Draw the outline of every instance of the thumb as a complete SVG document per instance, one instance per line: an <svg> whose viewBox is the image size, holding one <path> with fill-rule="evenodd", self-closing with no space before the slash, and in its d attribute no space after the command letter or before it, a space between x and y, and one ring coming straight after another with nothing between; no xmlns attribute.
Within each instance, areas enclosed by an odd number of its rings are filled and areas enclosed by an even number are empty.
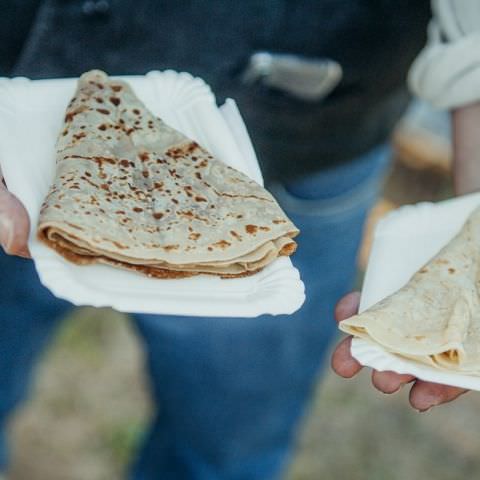
<svg viewBox="0 0 480 480"><path fill-rule="evenodd" d="M29 218L24 206L14 195L10 193L2 182L0 182L0 242L2 247L7 254L20 256L30 258L27 244L29 233Z"/></svg>
<svg viewBox="0 0 480 480"><path fill-rule="evenodd" d="M360 301L360 293L355 291L349 293L340 299L335 308L335 318L337 322L344 320L358 313L358 309Z"/></svg>

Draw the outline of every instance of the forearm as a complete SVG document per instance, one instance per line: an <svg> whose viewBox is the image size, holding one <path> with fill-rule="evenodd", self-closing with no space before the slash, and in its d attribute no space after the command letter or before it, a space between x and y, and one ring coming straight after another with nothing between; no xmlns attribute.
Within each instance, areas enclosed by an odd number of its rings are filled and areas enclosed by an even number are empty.
<svg viewBox="0 0 480 480"><path fill-rule="evenodd" d="M452 110L452 125L453 155L454 163L453 167L455 192L460 195L470 193L476 191L480 191L480 101L469 105Z"/></svg>
<svg viewBox="0 0 480 480"><path fill-rule="evenodd" d="M451 0L432 0L433 17L428 30L428 42L411 67L408 78L410 89L419 97L430 102L437 108L452 111L453 135L454 173L455 190L458 195L480 190L480 135L478 131L480 124L480 95L478 86L480 82L480 51L478 47L480 42L480 2L476 0L463 0L458 2Z"/></svg>

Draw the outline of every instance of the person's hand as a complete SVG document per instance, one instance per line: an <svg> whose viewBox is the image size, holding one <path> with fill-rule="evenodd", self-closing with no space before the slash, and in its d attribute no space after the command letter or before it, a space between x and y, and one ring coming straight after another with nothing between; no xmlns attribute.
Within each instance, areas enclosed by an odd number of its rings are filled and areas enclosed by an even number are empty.
<svg viewBox="0 0 480 480"><path fill-rule="evenodd" d="M0 175L0 242L3 249L7 254L20 256L26 258L30 258L30 254L28 249L27 242L29 231L29 218L24 206L15 196L8 191L2 178Z"/></svg>
<svg viewBox="0 0 480 480"><path fill-rule="evenodd" d="M426 411L435 406L452 401L468 390L456 387L438 384L421 380L411 375L397 373L390 371L381 372L372 370L372 383L375 388L383 393L390 394L397 392L406 384L411 383L409 400L412 407L422 412ZM350 378L356 375L363 367L352 357L350 349L352 337L348 336L338 344L332 356L331 364L334 371L340 376ZM342 298L336 306L335 319L339 322L357 313L358 309L360 296L358 292L353 292Z"/></svg>

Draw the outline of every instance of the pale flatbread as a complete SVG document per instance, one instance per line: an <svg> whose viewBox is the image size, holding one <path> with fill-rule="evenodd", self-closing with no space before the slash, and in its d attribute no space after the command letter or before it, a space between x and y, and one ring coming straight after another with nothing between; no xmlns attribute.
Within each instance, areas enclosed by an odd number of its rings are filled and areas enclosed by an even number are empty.
<svg viewBox="0 0 480 480"><path fill-rule="evenodd" d="M478 290L480 286L480 209L476 209L472 214L456 237L447 244L437 255L415 274L404 287L361 314L340 322L340 329L345 332L375 342L390 352L445 370L480 375L480 299Z"/></svg>

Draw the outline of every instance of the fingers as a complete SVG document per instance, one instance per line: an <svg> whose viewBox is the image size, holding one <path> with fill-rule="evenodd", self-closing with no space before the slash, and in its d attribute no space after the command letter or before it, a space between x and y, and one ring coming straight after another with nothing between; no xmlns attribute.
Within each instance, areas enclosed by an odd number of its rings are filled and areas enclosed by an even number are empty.
<svg viewBox="0 0 480 480"><path fill-rule="evenodd" d="M29 217L24 207L18 199L7 190L3 183L0 183L0 242L6 253L13 255L18 255L24 257L30 257L27 244L29 232Z"/></svg>
<svg viewBox="0 0 480 480"><path fill-rule="evenodd" d="M411 406L420 412L424 412L435 406L447 403L457 398L468 390L456 387L432 383L417 379L413 375L403 374L399 374L389 371L382 372L372 371L372 384L380 391L387 394L391 394L396 392L405 384L416 380L410 391L409 398Z"/></svg>
<svg viewBox="0 0 480 480"><path fill-rule="evenodd" d="M332 369L340 376L347 378L351 378L362 369L362 365L351 356L351 343L352 337L348 336L339 343L332 356L331 363Z"/></svg>
<svg viewBox="0 0 480 480"><path fill-rule="evenodd" d="M339 322L350 317L354 315L358 312L358 308L360 301L360 292L351 292L343 297L337 304L335 310L335 318L337 322Z"/></svg>
<svg viewBox="0 0 480 480"><path fill-rule="evenodd" d="M428 382L421 380L417 380L413 386L410 392L409 400L412 407L420 411L426 411L435 406L452 401L468 391L466 389Z"/></svg>
<svg viewBox="0 0 480 480"><path fill-rule="evenodd" d="M387 394L391 394L397 392L401 387L407 383L411 382L416 379L413 375L405 374L400 374L390 371L384 371L382 372L374 370L372 372L372 383L376 389L382 392Z"/></svg>

